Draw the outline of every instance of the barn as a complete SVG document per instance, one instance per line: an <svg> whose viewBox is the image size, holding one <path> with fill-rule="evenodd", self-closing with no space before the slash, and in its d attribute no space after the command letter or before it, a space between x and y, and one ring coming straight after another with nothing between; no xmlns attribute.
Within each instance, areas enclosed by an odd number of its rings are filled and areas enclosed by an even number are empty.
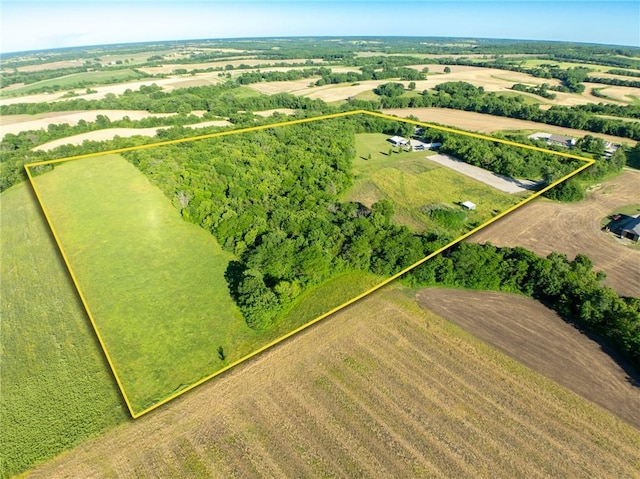
<svg viewBox="0 0 640 479"><path fill-rule="evenodd" d="M640 215L635 217L630 217L621 228L620 232L620 236L623 238L629 239L637 243L640 239Z"/></svg>

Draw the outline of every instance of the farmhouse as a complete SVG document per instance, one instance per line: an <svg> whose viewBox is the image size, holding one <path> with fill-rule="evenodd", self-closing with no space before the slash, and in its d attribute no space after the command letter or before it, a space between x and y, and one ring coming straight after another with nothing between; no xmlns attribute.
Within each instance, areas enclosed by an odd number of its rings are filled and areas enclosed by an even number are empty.
<svg viewBox="0 0 640 479"><path fill-rule="evenodd" d="M462 203L461 202L462 207L468 210L475 210L477 205L470 201L466 201Z"/></svg>
<svg viewBox="0 0 640 479"><path fill-rule="evenodd" d="M406 139L402 137L396 136L394 136L390 138L389 137L388 141L397 147L400 146L405 146L409 145L409 140Z"/></svg>
<svg viewBox="0 0 640 479"><path fill-rule="evenodd" d="M621 228L620 232L620 236L631 240L637 243L640 239L640 215L635 217L630 217Z"/></svg>

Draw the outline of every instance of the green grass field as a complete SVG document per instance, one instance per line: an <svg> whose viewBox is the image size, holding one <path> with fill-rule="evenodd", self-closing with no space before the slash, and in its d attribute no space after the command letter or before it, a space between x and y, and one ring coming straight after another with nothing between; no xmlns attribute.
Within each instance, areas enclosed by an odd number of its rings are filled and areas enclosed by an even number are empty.
<svg viewBox="0 0 640 479"><path fill-rule="evenodd" d="M274 328L264 331L250 329L230 296L224 275L228 262L235 258L220 248L212 235L195 225L184 222L169 200L136 169L117 154L62 163L51 172L35 177L36 184L62 243L133 410L136 414L235 361L360 294L381 281L381 277L361 272L343 273L306 292L283 314ZM224 352L224 360L217 355L220 345Z"/></svg>
<svg viewBox="0 0 640 479"><path fill-rule="evenodd" d="M81 442L127 420L128 412L85 312L29 185L21 183L0 194L2 229L0 237L0 311L1 323L0 346L0 375L1 379L0 410L0 477L10 477L36 464L55 456Z"/></svg>
<svg viewBox="0 0 640 479"><path fill-rule="evenodd" d="M439 226L424 209L440 206L460 209L457 203L469 200L477 204L476 211L466 213L466 225L456 232L460 234L469 229L468 225L477 225L487 220L496 213L504 210L522 200L521 195L509 195L433 162L428 161L427 156L435 153L422 151L393 153L389 155L391 145L387 141L388 135L374 133L365 133L356 135L356 158L354 162L354 184L346 194L344 199L348 201L358 201L369 207L375 202L388 197L395 203L395 221L417 231L438 230Z"/></svg>
<svg viewBox="0 0 640 479"><path fill-rule="evenodd" d="M129 81L141 78L141 75L130 69L123 69L121 70L109 70L77 73L47 80L32 83L10 91L10 95L14 96L28 94L35 91L39 91L44 88L52 88L57 86L62 91L75 88L80 88L84 85L95 85Z"/></svg>
<svg viewBox="0 0 640 479"><path fill-rule="evenodd" d="M212 235L195 225L184 222L167 198L134 167L116 154L70 162L55 167L54 171L34 178L99 329L135 412L139 412L224 366L226 361L238 359L248 353L240 346L245 336L257 334L247 327L239 311L230 297L224 275L228 262L234 258L221 249ZM221 361L216 351L222 345L227 360Z"/></svg>

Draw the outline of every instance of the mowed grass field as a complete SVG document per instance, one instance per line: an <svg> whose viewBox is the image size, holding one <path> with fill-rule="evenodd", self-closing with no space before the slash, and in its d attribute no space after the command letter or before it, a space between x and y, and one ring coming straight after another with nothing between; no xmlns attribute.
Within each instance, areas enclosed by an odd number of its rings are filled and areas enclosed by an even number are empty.
<svg viewBox="0 0 640 479"><path fill-rule="evenodd" d="M2 229L0 237L0 359L1 394L0 401L0 477L9 477L50 458L127 420L128 412L88 319L29 185L21 183L0 194Z"/></svg>
<svg viewBox="0 0 640 479"><path fill-rule="evenodd" d="M244 338L257 334L248 327L229 294L224 274L232 255L222 251L212 235L195 225L184 222L169 200L132 165L117 154L68 162L57 166L52 172L35 177L35 182L74 271L134 411L138 413L157 402L247 354L240 346ZM223 347L225 360L220 359L217 349Z"/></svg>
<svg viewBox="0 0 640 479"><path fill-rule="evenodd" d="M377 133L362 133L356 135L356 157L353 163L354 183L352 187L343 197L348 201L357 201L369 207L374 203L385 198L391 199L395 206L395 221L419 232L427 230L437 230L441 227L429 216L428 207L447 207L462 210L458 203L470 200L477 205L477 210L466 212L466 225L454 233L460 234L470 229L471 225L478 225L523 199L521 195L509 195L450 169L429 161L427 156L435 153L427 151L407 152L403 151L388 153L393 147L387 140L390 136Z"/></svg>
<svg viewBox="0 0 640 479"><path fill-rule="evenodd" d="M418 305L412 291L397 286L382 290L214 381L146 416L86 443L32 472L30 478L71 477L201 478L254 477L446 477L573 478L636 477L640 468L640 432L604 410L525 367Z"/></svg>
<svg viewBox="0 0 640 479"><path fill-rule="evenodd" d="M137 414L164 399L248 355L362 293L383 280L380 276L361 272L345 272L304 293L282 314L275 327L265 331L249 329L230 295L224 275L228 264L234 257L220 248L211 234L195 225L184 222L169 200L134 167L118 155L106 155L101 157L68 162L58 166L51 172L34 178L79 283L133 410ZM218 353L221 346L224 358Z"/></svg>

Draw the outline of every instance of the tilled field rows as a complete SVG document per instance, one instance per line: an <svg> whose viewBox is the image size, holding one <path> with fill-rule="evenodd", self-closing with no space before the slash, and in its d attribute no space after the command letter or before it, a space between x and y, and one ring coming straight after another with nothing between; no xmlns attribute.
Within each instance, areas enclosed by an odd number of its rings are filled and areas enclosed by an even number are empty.
<svg viewBox="0 0 640 479"><path fill-rule="evenodd" d="M640 432L510 359L421 308L399 289L388 289L362 301L218 380L210 383L162 409L84 445L39 469L32 477L502 477L591 477L632 476L640 465Z"/></svg>

